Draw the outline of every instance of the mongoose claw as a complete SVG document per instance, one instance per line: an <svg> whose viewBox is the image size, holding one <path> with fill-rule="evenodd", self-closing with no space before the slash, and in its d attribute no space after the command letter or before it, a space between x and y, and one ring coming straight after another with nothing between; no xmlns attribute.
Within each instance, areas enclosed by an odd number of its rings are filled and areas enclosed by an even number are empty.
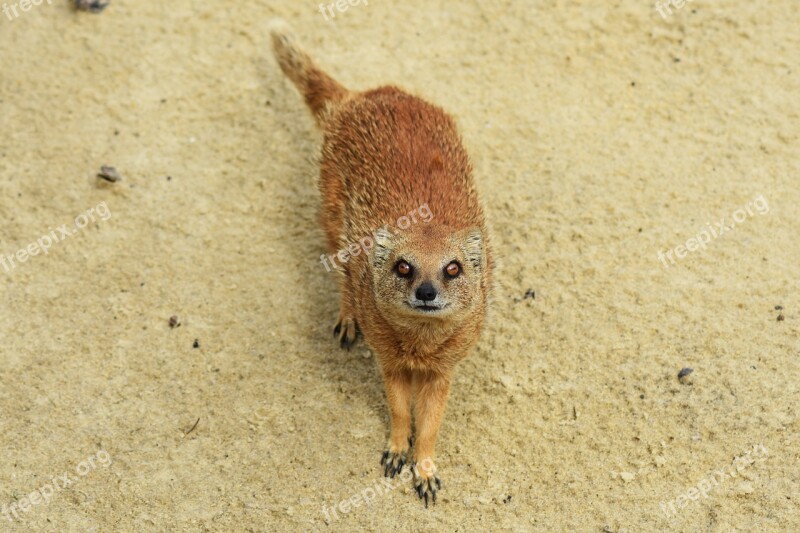
<svg viewBox="0 0 800 533"><path fill-rule="evenodd" d="M437 475L432 478L415 481L415 489L419 498L425 502L425 507L428 509L429 501L435 504L437 500L437 494L441 487L441 482Z"/></svg>
<svg viewBox="0 0 800 533"><path fill-rule="evenodd" d="M415 490L419 498L425 502L425 507L428 508L429 502L436 503L438 491L441 490L442 484L440 478L435 474L427 478L423 478L415 464L412 469L414 474L414 484Z"/></svg>
<svg viewBox="0 0 800 533"><path fill-rule="evenodd" d="M384 466L384 476L393 478L401 472L407 461L407 452L397 452L397 453L387 450L383 452L380 465Z"/></svg>
<svg viewBox="0 0 800 533"><path fill-rule="evenodd" d="M338 338L341 347L349 350L356 342L358 335L358 329L355 320L351 318L345 318L339 320L334 329L334 337Z"/></svg>

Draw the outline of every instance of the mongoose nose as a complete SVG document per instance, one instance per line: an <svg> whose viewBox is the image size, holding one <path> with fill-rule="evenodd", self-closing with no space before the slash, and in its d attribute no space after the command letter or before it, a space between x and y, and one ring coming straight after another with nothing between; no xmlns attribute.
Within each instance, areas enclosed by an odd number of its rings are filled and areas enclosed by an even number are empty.
<svg viewBox="0 0 800 533"><path fill-rule="evenodd" d="M416 298L426 302L431 301L435 299L437 295L437 291L436 290L431 282L424 282L416 291Z"/></svg>

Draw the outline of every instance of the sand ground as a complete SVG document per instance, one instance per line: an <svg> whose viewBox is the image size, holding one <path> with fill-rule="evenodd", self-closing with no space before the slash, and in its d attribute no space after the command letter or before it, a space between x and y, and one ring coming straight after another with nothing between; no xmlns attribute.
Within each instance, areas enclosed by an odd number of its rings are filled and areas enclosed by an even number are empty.
<svg viewBox="0 0 800 533"><path fill-rule="evenodd" d="M0 13L0 254L7 258L50 234L53 246L0 273L0 507L1 531L791 531L800 529L799 340L800 220L800 9L795 0L692 2L663 19L651 2L370 0L326 21L313 2L114 1L102 15L73 12L66 1L43 2L11 19ZM424 510L406 482L375 490L389 419L374 358L365 346L342 353L329 336L338 308L335 280L317 261L324 248L316 217L315 160L321 138L295 90L280 74L268 48L267 21L277 16L287 19L320 63L353 89L394 82L445 107L457 118L472 156L500 262L490 322L477 350L459 367L437 449L445 488L435 509ZM94 174L103 163L116 166L125 178L116 184L99 183ZM704 248L673 250L699 234ZM675 375L692 366L691 383L681 384ZM721 218L727 227L723 235L710 235Z"/></svg>

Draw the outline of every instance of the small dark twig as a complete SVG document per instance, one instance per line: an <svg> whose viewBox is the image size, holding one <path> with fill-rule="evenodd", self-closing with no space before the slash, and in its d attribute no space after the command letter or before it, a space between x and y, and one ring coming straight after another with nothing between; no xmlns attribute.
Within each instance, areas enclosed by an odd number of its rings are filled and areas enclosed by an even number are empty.
<svg viewBox="0 0 800 533"><path fill-rule="evenodd" d="M191 433L196 429L199 423L200 419L199 417L196 422L194 424L188 431L184 433L184 437L188 436Z"/></svg>

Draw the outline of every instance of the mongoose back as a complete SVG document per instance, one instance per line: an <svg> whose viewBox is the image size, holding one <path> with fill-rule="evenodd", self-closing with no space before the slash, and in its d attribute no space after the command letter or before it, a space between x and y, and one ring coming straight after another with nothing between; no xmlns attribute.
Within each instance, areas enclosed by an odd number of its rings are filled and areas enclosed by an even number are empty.
<svg viewBox="0 0 800 533"><path fill-rule="evenodd" d="M282 70L302 94L324 136L320 168L321 217L332 262L339 258L340 310L334 333L343 347L350 348L360 332L375 353L382 373L391 419L390 437L380 461L385 475L394 477L410 460L416 492L425 503L434 502L441 483L434 460L434 447L444 413L454 365L468 354L477 341L484 322L491 280L492 258L484 217L473 183L472 168L453 120L443 110L391 85L363 92L349 91L317 66L297 44L285 25L277 21L271 31L275 55ZM412 398L416 433L412 435Z"/></svg>

